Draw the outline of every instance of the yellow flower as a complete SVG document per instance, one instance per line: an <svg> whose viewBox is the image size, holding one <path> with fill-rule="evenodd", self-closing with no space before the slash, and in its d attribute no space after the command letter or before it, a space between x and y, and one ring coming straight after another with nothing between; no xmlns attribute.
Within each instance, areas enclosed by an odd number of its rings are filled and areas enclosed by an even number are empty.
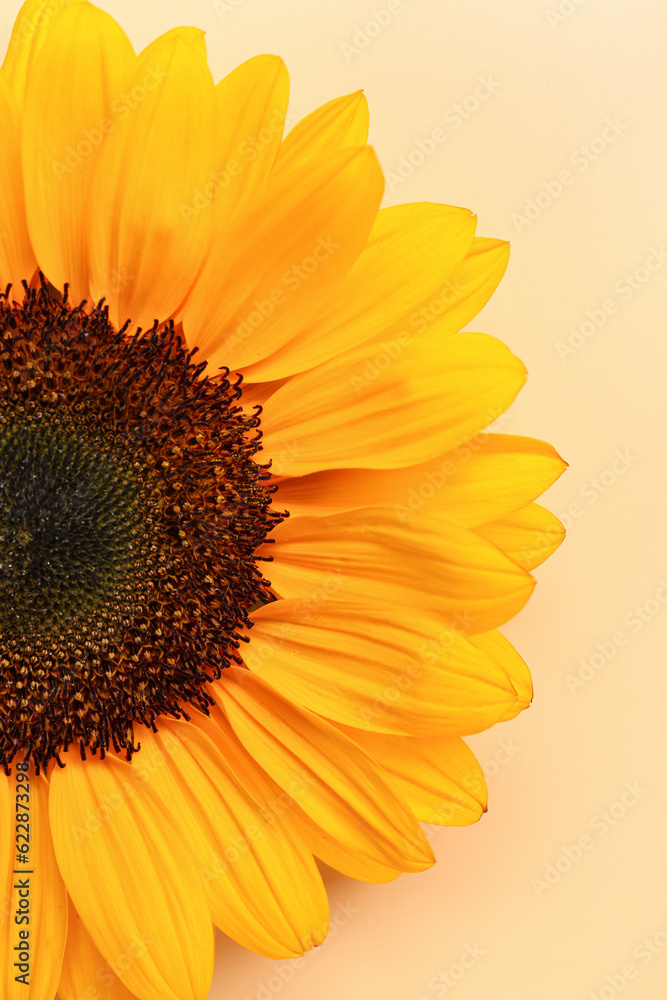
<svg viewBox="0 0 667 1000"><path fill-rule="evenodd" d="M2 988L13 997L29 982L34 1000L104 995L109 1000L186 1000L205 997L212 976L214 924L248 948L275 959L300 955L327 936L327 900L315 857L353 877L377 883L429 867L435 859L418 821L463 826L487 809L483 773L461 737L513 717L531 701L531 681L524 662L497 629L524 605L534 584L530 571L556 548L564 533L557 519L532 501L564 470L562 459L543 441L482 431L507 408L524 382L525 368L502 343L481 333L459 333L491 296L508 262L507 244L475 236L475 216L463 209L423 202L382 209L383 175L367 139L367 106L360 92L329 102L283 135L289 81L282 60L266 54L249 60L214 86L200 30L174 28L137 55L113 18L83 0L28 0L17 19L0 79L0 286L13 286L0 300L0 755L8 775L0 780Z"/></svg>

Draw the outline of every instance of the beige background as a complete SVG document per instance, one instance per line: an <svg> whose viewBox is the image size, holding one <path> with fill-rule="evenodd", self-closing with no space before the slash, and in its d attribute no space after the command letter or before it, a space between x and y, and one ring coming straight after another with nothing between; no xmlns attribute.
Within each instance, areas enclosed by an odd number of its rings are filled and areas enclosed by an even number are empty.
<svg viewBox="0 0 667 1000"><path fill-rule="evenodd" d="M667 478L665 474L667 225L665 217L666 11L661 0L472 0L456 4L434 0L344 0L315 3L311 0L104 0L100 5L119 19L138 48L177 22L205 28L215 79L249 56L266 50L283 55L292 74L292 111L296 119L335 95L364 87L371 105L372 141L389 176L439 127L446 137L406 178L388 183L386 203L428 199L467 206L479 215L478 233L512 240L511 268L492 302L472 327L504 339L526 362L531 376L502 431L546 437L570 463L570 470L548 495L547 504L571 524L568 542L539 572L539 586L527 609L505 629L533 669L535 705L520 718L470 740L488 772L490 812L475 828L431 830L439 864L429 872L376 888L332 874L328 882L336 929L325 945L299 962L273 962L250 954L221 936L212 997L233 1000L367 1000L434 1000L443 996L464 1000L613 1000L662 1000L667 994L665 623L667 619ZM19 0L3 0L0 36L7 39Z"/></svg>

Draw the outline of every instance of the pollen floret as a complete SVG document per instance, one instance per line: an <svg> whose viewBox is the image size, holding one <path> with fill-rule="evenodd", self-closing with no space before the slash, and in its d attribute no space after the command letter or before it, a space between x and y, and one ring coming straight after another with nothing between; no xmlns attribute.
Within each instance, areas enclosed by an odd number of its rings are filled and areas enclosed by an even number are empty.
<svg viewBox="0 0 667 1000"><path fill-rule="evenodd" d="M171 322L131 336L110 326L105 306L73 308L43 282L38 289L26 289L22 305L0 295L0 762L6 769L16 754L43 766L74 742L82 751L133 750L132 723L154 724L160 713L187 718L187 704L205 711L212 700L205 685L238 658L236 652L252 606L267 599L268 585L258 567L255 552L282 516L272 511L268 469L254 461L261 436L258 410L249 415L240 408L241 380L224 369L212 378L203 374L207 364L196 364Z"/></svg>

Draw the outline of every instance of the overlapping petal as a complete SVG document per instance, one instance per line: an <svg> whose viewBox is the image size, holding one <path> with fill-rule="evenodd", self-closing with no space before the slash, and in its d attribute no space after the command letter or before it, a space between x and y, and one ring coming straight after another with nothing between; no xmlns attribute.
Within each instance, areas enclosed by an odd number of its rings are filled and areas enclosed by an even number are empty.
<svg viewBox="0 0 667 1000"><path fill-rule="evenodd" d="M20 301L23 295L21 280L29 281L37 266L28 231L25 208L24 187L21 157L21 122L18 104L3 74L0 74L0 148L2 152L0 159L0 289L4 290L8 282L13 285L13 297Z"/></svg>
<svg viewBox="0 0 667 1000"><path fill-rule="evenodd" d="M296 704L336 722L361 729L402 735L437 736L468 734L486 729L504 717L520 698L506 669L457 631L444 626L440 615L411 607L375 602L371 599L349 602L332 598L316 601L281 600L254 611L251 643L243 659L248 667Z"/></svg>
<svg viewBox="0 0 667 1000"><path fill-rule="evenodd" d="M229 764L202 730L185 723L161 718L157 735L145 729L138 732L143 751L136 757L136 768L170 814L183 842L188 844L200 881L205 890L214 923L235 940L251 950L275 959L298 956L323 940L328 927L328 906L323 884L310 853L291 840L283 829L262 813Z"/></svg>
<svg viewBox="0 0 667 1000"><path fill-rule="evenodd" d="M108 962L117 964L119 979L141 1000L203 1000L210 986L213 967L213 928L204 891L197 877L188 846L172 836L172 817L133 766L111 757L81 761L75 751L65 756L66 767L52 772L50 791L50 820L57 862L73 903L95 945Z"/></svg>
<svg viewBox="0 0 667 1000"><path fill-rule="evenodd" d="M462 262L450 275L436 294L423 302L411 317L412 324L417 332L439 337L459 331L475 317L489 300L497 287L507 267L509 259L509 244L501 240L479 237L475 237L468 252Z"/></svg>
<svg viewBox="0 0 667 1000"><path fill-rule="evenodd" d="M216 122L215 160L213 170L201 191L195 193L191 207L193 213L205 210L208 201L212 202L212 234L218 254L227 237L226 229L234 215L239 215L259 197L274 165L281 142L289 93L289 78L283 59L267 54L256 56L240 65L218 83L215 88Z"/></svg>
<svg viewBox="0 0 667 1000"><path fill-rule="evenodd" d="M478 527L476 533L500 548L525 569L531 570L542 563L559 547L565 536L565 528L556 516L540 505L534 503Z"/></svg>
<svg viewBox="0 0 667 1000"><path fill-rule="evenodd" d="M533 696L533 687L530 672L525 662L514 647L504 635L499 630L492 630L470 636L470 641L476 648L489 657L507 674L516 693L516 699L500 721L507 721L513 718L531 703Z"/></svg>
<svg viewBox="0 0 667 1000"><path fill-rule="evenodd" d="M416 512L444 518L463 527L481 525L523 507L551 486L567 466L551 445L537 439L511 435L480 433L436 459L402 469L380 470L357 469L329 470L279 481L275 499L275 506L289 509L292 516L332 514L358 507L375 506L380 496L385 505L392 507L399 520L406 521ZM271 394L270 386L265 388L265 393L260 399L258 386L249 388L249 400L264 402Z"/></svg>
<svg viewBox="0 0 667 1000"><path fill-rule="evenodd" d="M499 340L482 334L470 333L449 337L388 341L380 346L373 340L290 380L265 402L262 419L264 454L276 476L296 476L331 468L397 468L427 461L460 444L489 424L508 407L525 381L525 367Z"/></svg>
<svg viewBox="0 0 667 1000"><path fill-rule="evenodd" d="M67 941L58 991L59 1000L79 1000L83 997L90 997L96 1000L134 1000L134 996L124 985L111 964L105 960L94 944L70 899L68 920ZM123 957L122 964L130 960Z"/></svg>
<svg viewBox="0 0 667 1000"><path fill-rule="evenodd" d="M224 239L214 241L202 272L185 308L182 318L188 342L198 347L214 368L223 364L237 371L277 350L320 309L322 290L346 275L363 249L375 220L383 189L383 176L374 153L369 147L345 149L315 163L301 163L292 170L279 172L265 187L264 195L236 224L232 224Z"/></svg>
<svg viewBox="0 0 667 1000"><path fill-rule="evenodd" d="M350 877L373 883L383 883L394 880L403 869L394 868L367 854L361 853L353 842L343 842L321 827L300 807L296 799L278 785L252 756L236 735L225 716L217 706L212 706L209 718L195 714L194 723L206 732L223 754L271 824L280 826L288 836L331 867Z"/></svg>
<svg viewBox="0 0 667 1000"><path fill-rule="evenodd" d="M27 77L48 33L52 29L58 18L68 7L75 3L83 3L87 0L26 0L20 10L13 27L6 55L2 67L2 73L13 90L19 106L23 105Z"/></svg>
<svg viewBox="0 0 667 1000"><path fill-rule="evenodd" d="M369 114L367 102L361 90L330 101L317 109L296 124L281 143L274 167L275 171L293 169L302 162L328 156L342 148L364 146L368 140Z"/></svg>
<svg viewBox="0 0 667 1000"><path fill-rule="evenodd" d="M265 546L266 554L272 556L271 581L280 597L319 600L321 595L335 593L342 598L363 598L372 593L374 599L433 611L443 617L443 624L452 624L462 631L474 633L494 628L513 617L525 603L535 584L530 574L492 544L471 531L435 518L416 514L409 522L401 522L390 507L361 508L332 516L291 518L277 527L273 534L274 544Z"/></svg>
<svg viewBox="0 0 667 1000"><path fill-rule="evenodd" d="M351 272L321 300L321 314L310 327L295 329L295 336L277 353L248 367L245 374L250 381L279 378L312 368L389 330L396 340L399 336L407 343L412 336L408 317L423 299L436 294L448 274L453 271L464 257L474 236L476 220L469 210L428 203L415 203L391 207L380 211L367 243ZM395 333L397 318L405 317L405 330Z"/></svg>
<svg viewBox="0 0 667 1000"><path fill-rule="evenodd" d="M115 135L114 104L126 89L134 61L134 53L127 37L112 17L88 3L71 3L49 26L39 51L29 67L23 113L22 153L27 219L31 242L40 268L57 288L70 284L70 299L76 304L90 295L89 239L96 243L94 232L90 230L95 170Z"/></svg>
<svg viewBox="0 0 667 1000"><path fill-rule="evenodd" d="M371 759L333 726L309 712L299 708L248 671L229 667L221 681L211 685L214 695L242 743L267 772L320 827L348 846L387 866L408 871L420 871L430 866L434 859L427 842L409 810L387 784Z"/></svg>
<svg viewBox="0 0 667 1000"><path fill-rule="evenodd" d="M395 783L420 821L439 825L460 826L477 822L486 810L488 797L485 779L481 766L465 742L459 738L443 736L431 737L411 737L374 733L342 726L343 731L362 747L379 763Z"/></svg>
<svg viewBox="0 0 667 1000"><path fill-rule="evenodd" d="M114 103L114 129L102 148L95 174L89 227L91 244L91 291L95 300L104 297L109 301L111 321L120 326L128 319L146 329L156 320L164 321L176 311L188 294L206 252L211 222L210 204L194 214L189 211L198 188L204 184L213 165L215 126L214 84L206 63L202 31L181 27L162 36L149 45L136 60L126 93L118 94ZM187 137L187 141L174 141L174 136Z"/></svg>

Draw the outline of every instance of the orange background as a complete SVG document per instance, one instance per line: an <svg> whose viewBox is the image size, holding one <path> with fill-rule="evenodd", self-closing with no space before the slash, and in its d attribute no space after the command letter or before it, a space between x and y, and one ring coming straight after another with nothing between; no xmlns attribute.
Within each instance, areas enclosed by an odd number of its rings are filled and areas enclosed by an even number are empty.
<svg viewBox="0 0 667 1000"><path fill-rule="evenodd" d="M368 886L332 873L327 880L336 930L319 950L296 962L275 962L252 955L220 935L212 997L228 1000L368 1000L433 1000L452 996L459 1000L613 1000L661 1000L667 993L666 821L665 626L667 619L667 478L665 474L667 226L665 212L667 10L661 0L471 0L465 4L431 0L345 0L315 4L310 0L105 0L100 4L121 22L137 49L177 22L204 27L215 80L249 56L266 51L284 56L292 76L292 122L334 96L364 87L371 107L371 138L388 178L386 204L423 199L471 207L479 216L478 234L512 240L510 271L474 327L505 340L527 365L530 378L501 430L547 438L571 466L544 501L570 526L568 542L538 573L539 586L527 608L505 630L534 671L535 703L523 716L470 740L488 775L490 811L475 828L429 830L439 862L433 870L382 886ZM7 40L19 0L3 0L0 37Z"/></svg>

